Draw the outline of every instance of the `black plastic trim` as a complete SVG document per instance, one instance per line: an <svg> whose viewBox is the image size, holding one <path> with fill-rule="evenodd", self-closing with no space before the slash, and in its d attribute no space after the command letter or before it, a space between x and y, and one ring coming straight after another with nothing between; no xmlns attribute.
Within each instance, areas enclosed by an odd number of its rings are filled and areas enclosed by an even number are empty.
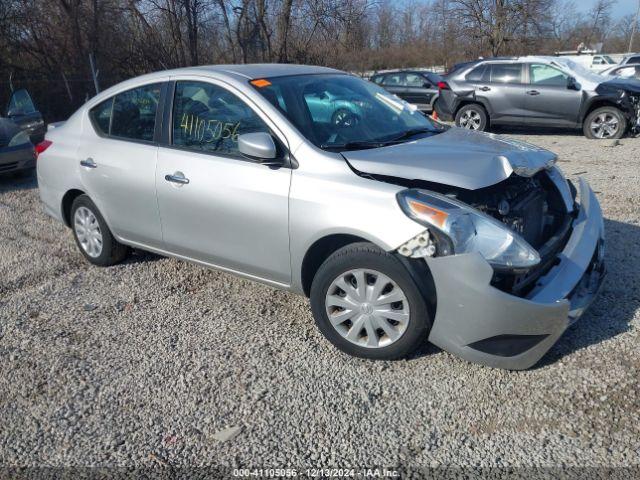
<svg viewBox="0 0 640 480"><path fill-rule="evenodd" d="M505 334L491 337L466 345L475 350L488 354L503 357L512 357L523 353L532 348L549 336L548 334L534 335L523 335Z"/></svg>

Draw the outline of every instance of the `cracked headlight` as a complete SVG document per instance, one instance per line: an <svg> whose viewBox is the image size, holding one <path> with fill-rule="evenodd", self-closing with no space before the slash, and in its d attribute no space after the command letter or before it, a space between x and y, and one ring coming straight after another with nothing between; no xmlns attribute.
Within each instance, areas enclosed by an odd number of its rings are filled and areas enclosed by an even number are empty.
<svg viewBox="0 0 640 480"><path fill-rule="evenodd" d="M30 142L30 138L28 134L24 131L20 131L15 135L13 136L8 145L8 147L12 147L26 144Z"/></svg>
<svg viewBox="0 0 640 480"><path fill-rule="evenodd" d="M534 266L540 262L539 253L519 235L500 222L465 204L440 194L417 189L410 189L399 192L397 196L400 206L408 216L429 229L438 242L438 255L446 255L479 252L495 269L524 270Z"/></svg>

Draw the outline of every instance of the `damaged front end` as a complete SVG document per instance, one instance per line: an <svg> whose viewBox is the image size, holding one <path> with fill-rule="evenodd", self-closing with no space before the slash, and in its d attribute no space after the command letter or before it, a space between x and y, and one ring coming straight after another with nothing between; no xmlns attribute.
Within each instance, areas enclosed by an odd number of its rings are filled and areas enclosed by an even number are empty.
<svg viewBox="0 0 640 480"><path fill-rule="evenodd" d="M579 191L567 182L557 167L550 167L527 177L514 174L504 181L492 186L475 190L429 185L431 190L439 189L438 197L467 205L513 232L515 236L490 237L487 245L496 247L489 251L474 247L461 252L446 233L436 227L438 212L425 212L436 220L426 226L426 230L398 248L398 253L408 258L422 258L428 266L436 289L437 308L429 340L440 347L470 361L508 369L522 369L531 367L550 349L567 327L581 315L595 298L604 278L604 234L603 219L597 199L585 181L581 179ZM521 240L537 253L535 259L521 253L503 258L491 257L500 243ZM443 204L432 205L435 210L443 211Z"/></svg>
<svg viewBox="0 0 640 480"><path fill-rule="evenodd" d="M631 134L636 135L640 135L640 82L633 79L625 79L619 78L600 84L595 91L601 99L605 99L616 104L624 114L628 123Z"/></svg>

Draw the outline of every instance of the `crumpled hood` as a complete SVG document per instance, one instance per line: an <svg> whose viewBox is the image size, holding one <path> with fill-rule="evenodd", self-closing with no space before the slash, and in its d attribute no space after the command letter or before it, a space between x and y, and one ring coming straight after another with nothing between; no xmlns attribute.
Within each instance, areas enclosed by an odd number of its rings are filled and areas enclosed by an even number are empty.
<svg viewBox="0 0 640 480"><path fill-rule="evenodd" d="M12 121L6 118L0 117L0 147L6 146L11 140L20 130L19 126Z"/></svg>
<svg viewBox="0 0 640 480"><path fill-rule="evenodd" d="M458 128L451 128L442 133L418 140L381 148L343 152L342 154L353 168L363 173L395 177L411 180L421 180L473 190L496 184L506 179L513 173L523 176L531 176L543 169L552 166L558 158L552 152L530 144L495 135Z"/></svg>

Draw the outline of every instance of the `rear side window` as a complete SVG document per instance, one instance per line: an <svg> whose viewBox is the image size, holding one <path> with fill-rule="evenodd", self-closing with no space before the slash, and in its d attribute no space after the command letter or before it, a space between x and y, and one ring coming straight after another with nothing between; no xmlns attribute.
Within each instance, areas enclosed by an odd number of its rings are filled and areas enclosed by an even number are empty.
<svg viewBox="0 0 640 480"><path fill-rule="evenodd" d="M384 78L383 85L388 86L403 86L404 84L404 74L396 73L392 74L389 74Z"/></svg>
<svg viewBox="0 0 640 480"><path fill-rule="evenodd" d="M157 108L160 98L161 84L153 84L133 89L116 95L114 99L111 123L111 135L117 137L136 140L147 141L153 141Z"/></svg>
<svg viewBox="0 0 640 480"><path fill-rule="evenodd" d="M104 101L90 110L89 115L94 127L100 134L107 135L109 134L110 123L113 103L113 98Z"/></svg>
<svg viewBox="0 0 640 480"><path fill-rule="evenodd" d="M238 136L245 133L262 132L270 133L268 126L258 117L254 111L235 95L223 88L209 83L184 81L177 83L174 98L172 127L173 137L173 145L184 147L193 150L239 156L238 143ZM280 105L276 97L274 105Z"/></svg>
<svg viewBox="0 0 640 480"><path fill-rule="evenodd" d="M480 65L467 74L465 78L469 81L479 81L486 80L485 78L484 80L484 75L487 68L487 66L485 65Z"/></svg>
<svg viewBox="0 0 640 480"><path fill-rule="evenodd" d="M522 64L515 64L501 63L499 64L494 64L490 65L490 81L500 83L522 83Z"/></svg>

